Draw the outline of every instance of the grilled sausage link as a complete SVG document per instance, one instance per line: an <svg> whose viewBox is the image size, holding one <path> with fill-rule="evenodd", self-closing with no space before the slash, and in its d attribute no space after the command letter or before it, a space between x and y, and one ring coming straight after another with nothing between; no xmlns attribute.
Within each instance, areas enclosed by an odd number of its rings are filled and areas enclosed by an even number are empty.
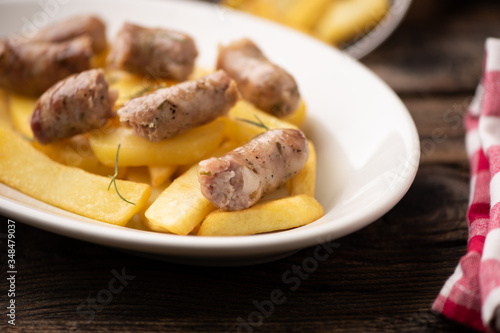
<svg viewBox="0 0 500 333"><path fill-rule="evenodd" d="M185 81L192 72L194 68L195 59L198 55L196 47L192 38L186 34L171 30L155 28L154 29L146 28L129 23L125 23L122 27L112 45L108 60L111 66L145 76L162 79L172 79L180 81Z"/></svg>
<svg viewBox="0 0 500 333"><path fill-rule="evenodd" d="M225 70L236 82L243 97L261 109L276 116L280 117L285 116L295 111L299 104L300 98L298 87L293 77L282 68L272 63L266 58L258 47L250 39L243 39L234 42L224 47L220 47L217 62L217 68Z"/></svg>
<svg viewBox="0 0 500 333"><path fill-rule="evenodd" d="M106 26L104 22L96 16L90 15L81 15L68 18L64 20L55 23L43 29L33 36L31 40L33 42L52 42L56 43L68 41L86 34L91 38L93 52L98 53L103 51L107 48L106 30Z"/></svg>
<svg viewBox="0 0 500 333"><path fill-rule="evenodd" d="M256 137L244 145L219 158L211 158L200 162L198 167L200 184L202 193L212 204L221 209L230 211L246 209L259 201L263 195L277 188L290 179L303 168L308 157L309 153L306 137L299 129L274 129L266 132Z"/></svg>
<svg viewBox="0 0 500 333"><path fill-rule="evenodd" d="M90 59L92 55L91 41L88 36L82 36L67 42L57 43L29 43L23 42L19 43L0 40L0 87L22 94L35 96L39 96L57 82L67 77L72 74L81 72L90 69Z"/></svg>
<svg viewBox="0 0 500 333"><path fill-rule="evenodd" d="M112 107L118 95L113 91L109 92L103 69L92 69L69 77L54 85L39 98L31 119L31 127L35 137L40 143L45 144L86 132L105 125L108 119L115 116Z"/></svg>
<svg viewBox="0 0 500 333"><path fill-rule="evenodd" d="M226 114L239 98L239 94L235 82L223 71L218 71L196 81L189 81L167 88L160 89L152 93L128 101L118 112L121 121L129 123L138 135L155 142L183 133L192 128L209 122L218 117Z"/></svg>

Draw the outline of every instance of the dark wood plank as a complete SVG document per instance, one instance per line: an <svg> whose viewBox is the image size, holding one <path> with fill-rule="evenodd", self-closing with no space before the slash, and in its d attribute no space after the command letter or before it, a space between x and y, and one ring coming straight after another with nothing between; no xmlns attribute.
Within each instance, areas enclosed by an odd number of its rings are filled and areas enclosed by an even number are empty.
<svg viewBox="0 0 500 333"><path fill-rule="evenodd" d="M484 43L486 38L498 36L500 29L500 4L496 1L448 1L446 5L438 4L420 9L418 0L413 5L416 11L424 11L414 18L404 22L394 35L378 50L362 60L367 65L388 83L397 93L408 93L469 92L474 90L480 78L482 72ZM425 5L429 1L423 1Z"/></svg>

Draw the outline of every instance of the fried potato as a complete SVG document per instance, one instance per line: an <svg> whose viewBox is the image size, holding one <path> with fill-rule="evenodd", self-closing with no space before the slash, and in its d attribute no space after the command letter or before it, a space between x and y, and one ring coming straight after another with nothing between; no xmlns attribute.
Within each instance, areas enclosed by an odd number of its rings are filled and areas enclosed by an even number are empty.
<svg viewBox="0 0 500 333"><path fill-rule="evenodd" d="M14 94L11 94L9 98L9 103L10 115L16 129L18 131L23 135L29 138L34 138L33 133L31 129L31 116L33 112L36 105L37 99Z"/></svg>
<svg viewBox="0 0 500 333"><path fill-rule="evenodd" d="M205 236L228 236L249 235L293 228L305 225L318 219L324 215L323 207L312 197L303 194L260 203L254 206L244 210L231 212L219 210L210 213L202 223L198 235Z"/></svg>
<svg viewBox="0 0 500 333"><path fill-rule="evenodd" d="M148 221L147 226L153 230L162 231L169 231L176 234L183 235L189 234L215 207L205 198L201 192L198 180L198 168L195 164L187 172L175 179L171 185L164 191L145 213L145 215Z"/></svg>
<svg viewBox="0 0 500 333"><path fill-rule="evenodd" d="M331 2L331 0L293 0L286 9L283 14L284 18L284 22L290 26L303 31L308 32L313 28L324 12L325 10Z"/></svg>
<svg viewBox="0 0 500 333"><path fill-rule="evenodd" d="M186 235L192 232L206 216L209 213L216 208L202 195L198 178L198 164L194 164L190 169L174 180L172 184L162 193L146 212L145 216L148 220L145 224L151 229L159 231L168 231L182 235ZM237 147L237 143L230 141L225 141L216 151L204 158L222 156L227 152Z"/></svg>
<svg viewBox="0 0 500 333"><path fill-rule="evenodd" d="M197 162L209 152L215 150L223 140L225 121L218 119L210 123L193 129L188 132L179 135L169 139L154 143L136 135L131 128L123 127L113 127L106 129L101 129L93 131L90 136L90 143L93 150L97 157L104 165L113 166L115 162L115 155L118 144L121 144L119 166L165 166L191 164Z"/></svg>
<svg viewBox="0 0 500 333"><path fill-rule="evenodd" d="M114 172L114 168L110 166L106 166L99 162L92 150L89 143L88 138L82 135L78 135L71 138L52 143L46 145L42 145L36 142L33 143L33 146L55 161L65 165L77 167L89 172L92 173L105 176L112 175ZM123 168L120 168L119 175L123 175L125 171Z"/></svg>
<svg viewBox="0 0 500 333"><path fill-rule="evenodd" d="M331 4L314 29L314 34L319 38L329 43L339 43L350 39L360 34L365 34L375 26L387 13L390 7L389 0L350 0L348 1L336 1Z"/></svg>
<svg viewBox="0 0 500 333"><path fill-rule="evenodd" d="M66 166L53 161L30 145L27 141L10 131L0 129L0 181L34 198L52 205L80 215L116 225L124 226L146 203L151 192L150 185L118 180L116 184L122 196L136 205L130 204L121 199L113 187L108 190L110 182L109 178L91 174L78 168Z"/></svg>
<svg viewBox="0 0 500 333"><path fill-rule="evenodd" d="M268 129L283 128L297 128L297 126L280 119L260 110L250 103L241 99L229 112L227 120L226 135L231 139L241 143L246 142L255 136L266 131L265 127L261 127L248 122L259 123L260 120Z"/></svg>
<svg viewBox="0 0 500 333"><path fill-rule="evenodd" d="M306 105L304 101L300 99L300 103L297 109L291 114L281 118L278 118L281 120L287 122L296 126L301 126L304 122L306 118L307 114Z"/></svg>
<svg viewBox="0 0 500 333"><path fill-rule="evenodd" d="M309 156L303 169L296 175L292 179L288 181L287 185L290 195L294 196L295 195L305 194L314 197L315 192L316 170L316 153L315 148L312 142L308 139L309 152Z"/></svg>
<svg viewBox="0 0 500 333"><path fill-rule="evenodd" d="M161 186L167 182L174 174L178 168L177 166L168 166L160 167L148 166L148 169L151 180L151 184L153 187L157 187Z"/></svg>
<svg viewBox="0 0 500 333"><path fill-rule="evenodd" d="M165 180L161 185L157 187L153 186L151 189L151 194L148 200L146 205L139 211L138 216L140 222L146 230L153 230L148 227L149 222L145 216L145 212L154 202L165 189L171 184L170 180ZM128 168L126 178L127 180L139 183L149 184L151 185L153 181L150 176L149 172L148 167L132 167ZM135 227L138 227L136 220Z"/></svg>
<svg viewBox="0 0 500 333"><path fill-rule="evenodd" d="M1 90L0 91L0 128L8 129L10 130L14 130L15 128L10 115L9 105L7 93L5 91Z"/></svg>

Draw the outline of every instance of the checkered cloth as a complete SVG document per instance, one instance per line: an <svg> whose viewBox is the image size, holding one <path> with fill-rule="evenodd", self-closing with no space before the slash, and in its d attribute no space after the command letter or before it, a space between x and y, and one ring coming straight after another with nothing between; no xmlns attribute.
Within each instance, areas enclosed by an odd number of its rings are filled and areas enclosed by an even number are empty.
<svg viewBox="0 0 500 333"><path fill-rule="evenodd" d="M467 254L462 257L454 272L446 282L433 304L433 309L451 319L481 331L488 332L499 331L497 314L500 304L500 39L489 38L486 42L486 51L484 72L482 80L476 91L476 95L468 109L465 120L467 152L470 164L471 175L470 182L471 188L467 217L469 232Z"/></svg>

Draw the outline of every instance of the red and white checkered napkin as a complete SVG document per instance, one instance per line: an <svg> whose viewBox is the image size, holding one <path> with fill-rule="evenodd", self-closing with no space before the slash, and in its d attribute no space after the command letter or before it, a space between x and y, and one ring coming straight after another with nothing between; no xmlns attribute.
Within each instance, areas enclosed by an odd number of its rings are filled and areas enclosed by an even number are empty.
<svg viewBox="0 0 500 333"><path fill-rule="evenodd" d="M494 331L496 321L500 321L496 314L497 309L500 305L500 39L489 38L486 42L486 54L484 74L473 101L469 107L465 120L466 134L466 146L470 164L471 176L470 182L471 190L467 216L469 231L467 254L462 257L452 276L448 279L433 304L433 309L451 319L481 331L490 332Z"/></svg>

